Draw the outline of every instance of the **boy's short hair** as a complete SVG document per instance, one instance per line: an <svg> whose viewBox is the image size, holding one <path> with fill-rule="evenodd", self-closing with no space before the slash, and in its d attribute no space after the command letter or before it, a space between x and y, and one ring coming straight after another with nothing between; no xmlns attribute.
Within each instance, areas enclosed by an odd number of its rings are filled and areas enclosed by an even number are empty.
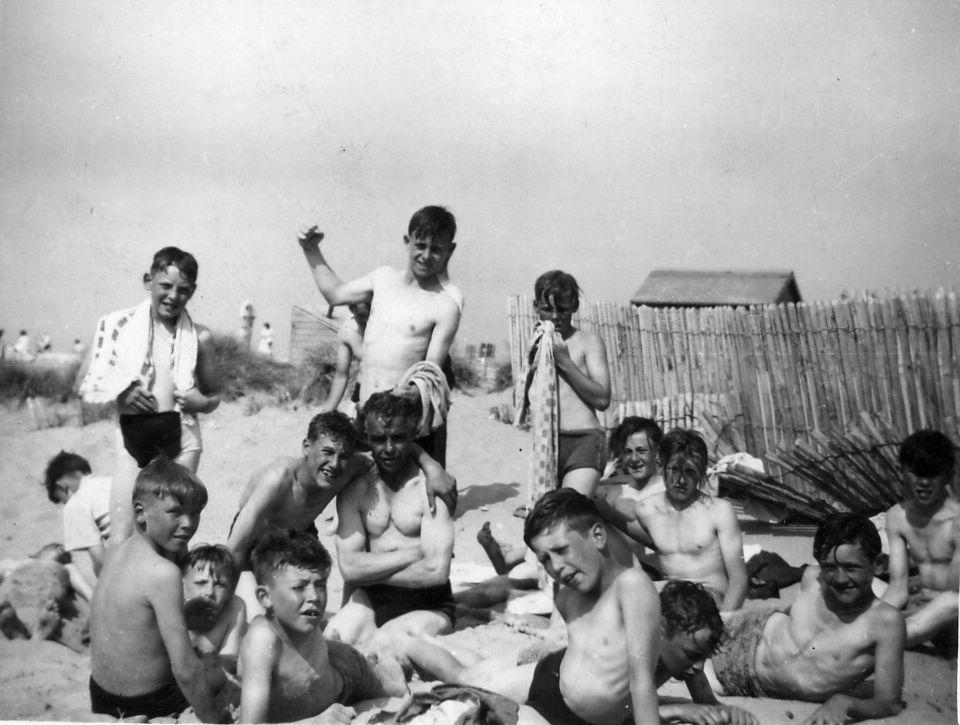
<svg viewBox="0 0 960 725"><path fill-rule="evenodd" d="M329 574L332 564L330 555L319 541L308 533L282 530L272 530L260 539L251 551L251 567L258 585L266 586L275 572L286 566L291 566Z"/></svg>
<svg viewBox="0 0 960 725"><path fill-rule="evenodd" d="M621 422L612 432L610 436L609 447L612 454L617 458L623 454L628 439L635 434L645 433L651 446L656 450L663 438L663 431L657 422L650 418L634 416L627 416Z"/></svg>
<svg viewBox="0 0 960 725"><path fill-rule="evenodd" d="M185 573L194 568L208 568L214 574L220 574L229 580L232 587L236 586L240 573L240 568L227 547L223 545L201 544L191 549L183 563L181 570Z"/></svg>
<svg viewBox="0 0 960 725"><path fill-rule="evenodd" d="M32 555L31 558L41 561L55 562L64 565L71 563L71 555L65 548L63 544L54 542L45 545Z"/></svg>
<svg viewBox="0 0 960 725"><path fill-rule="evenodd" d="M196 284L198 276L198 263L193 255L176 247L170 246L161 249L155 253L150 269L151 275L164 271L170 266L176 267L191 283Z"/></svg>
<svg viewBox="0 0 960 725"><path fill-rule="evenodd" d="M859 547L867 558L873 562L882 551L881 539L875 525L865 515L849 512L831 514L819 524L814 537L813 546L814 558L818 561L824 560L836 547L847 544Z"/></svg>
<svg viewBox="0 0 960 725"><path fill-rule="evenodd" d="M388 391L381 391L373 394L369 397L363 407L361 416L364 426L367 417L371 415L381 419L386 420L397 417L405 418L415 423L420 415L417 404L407 397L395 394Z"/></svg>
<svg viewBox="0 0 960 725"><path fill-rule="evenodd" d="M408 225L408 237L439 242L452 243L456 233L456 223L454 215L442 206L431 205L422 208L413 214Z"/></svg>
<svg viewBox="0 0 960 725"><path fill-rule="evenodd" d="M661 467L665 467L676 454L697 458L699 463L699 470L702 480L705 476L708 460L707 446L703 437L695 431L680 428L676 428L667 432L658 445L658 456Z"/></svg>
<svg viewBox="0 0 960 725"><path fill-rule="evenodd" d="M547 492L539 499L533 509L527 516L524 523L524 541L528 546L532 546L531 542L542 533L550 530L561 523L584 534L596 523L601 523L602 519L596 504L590 499L573 489L562 488Z"/></svg>
<svg viewBox="0 0 960 725"><path fill-rule="evenodd" d="M693 634L706 627L710 632L708 654L713 653L722 641L724 634L724 627L716 601L701 584L684 580L670 580L663 588L660 593L662 629L665 636L669 637L675 634Z"/></svg>
<svg viewBox="0 0 960 725"><path fill-rule="evenodd" d="M915 475L925 478L931 478L946 475L952 476L956 467L956 451L950 439L941 432L928 429L924 429L913 433L902 442L899 451L899 461L901 465Z"/></svg>
<svg viewBox="0 0 960 725"><path fill-rule="evenodd" d="M363 446L363 438L355 423L341 411L327 411L318 414L312 418L308 426L306 437L310 442L314 442L322 435L326 435L340 442L346 447L354 451Z"/></svg>
<svg viewBox="0 0 960 725"><path fill-rule="evenodd" d="M569 311L574 312L579 308L579 298L580 288L574 277L568 273L558 270L552 270L542 274L536 279L534 287L534 296L535 302L546 302L551 300L566 299L570 300L572 305Z"/></svg>
<svg viewBox="0 0 960 725"><path fill-rule="evenodd" d="M152 461L140 471L135 481L132 497L134 503L142 501L147 495L157 498L174 498L187 508L201 511L208 501L207 489L198 477L187 468L165 457L161 456Z"/></svg>
<svg viewBox="0 0 960 725"><path fill-rule="evenodd" d="M87 459L77 454L62 450L49 460L44 475L44 484L51 502L58 504L59 500L56 495L57 483L63 476L77 472L83 475L91 475L91 468Z"/></svg>

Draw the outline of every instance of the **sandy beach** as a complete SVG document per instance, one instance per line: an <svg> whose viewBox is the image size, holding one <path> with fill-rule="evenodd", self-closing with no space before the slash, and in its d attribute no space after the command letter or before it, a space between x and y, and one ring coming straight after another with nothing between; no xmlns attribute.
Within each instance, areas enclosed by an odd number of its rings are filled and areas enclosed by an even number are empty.
<svg viewBox="0 0 960 725"><path fill-rule="evenodd" d="M490 521L497 538L518 540L523 522L512 513L523 500L527 465L527 434L489 418L489 410L504 396L456 394L451 412L448 456L449 470L458 478L460 497L456 520L454 579L476 578L488 562L474 535L484 521ZM3 558L24 557L47 543L61 539L60 509L49 502L39 479L47 460L61 449L77 452L89 460L96 474L109 475L112 464L114 423L106 420L83 428L69 427L34 430L28 411L4 411L0 423L0 472L5 498L2 513ZM267 405L250 414L257 406L243 400L225 405L203 420L204 454L199 473L209 489L209 501L194 542L223 542L236 508L240 489L253 471L278 455L297 455L313 408L288 404L282 407ZM87 688L90 659L55 642L0 641L0 719L77 721L103 719L90 715ZM882 721L893 723L956 723L956 660L913 651L906 655L904 697L908 707L897 717ZM514 663L517 653L536 642L536 638L497 623L461 629L452 636L456 642L504 660L505 667ZM766 699L724 698L726 702L750 709L764 725L802 722L816 706L809 703ZM326 545L332 550L333 509L317 521ZM331 578L329 598L331 608L339 602L342 584L335 570ZM661 697L686 697L684 685L672 682L660 689ZM744 540L777 550L777 539L754 539L748 534ZM796 565L797 542L779 552Z"/></svg>

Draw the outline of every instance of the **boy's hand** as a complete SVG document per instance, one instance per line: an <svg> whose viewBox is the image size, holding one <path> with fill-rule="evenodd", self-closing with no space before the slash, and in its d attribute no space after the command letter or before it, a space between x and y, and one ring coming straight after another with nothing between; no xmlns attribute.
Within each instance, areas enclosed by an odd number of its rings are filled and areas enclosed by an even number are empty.
<svg viewBox="0 0 960 725"><path fill-rule="evenodd" d="M356 711L352 708L339 703L335 703L326 710L320 714L316 720L317 725L348 725L356 715Z"/></svg>
<svg viewBox="0 0 960 725"><path fill-rule="evenodd" d="M316 251L319 247L319 243L324 239L324 233L315 225L305 231L300 233L298 237L298 241L302 249L306 252Z"/></svg>
<svg viewBox="0 0 960 725"><path fill-rule="evenodd" d="M174 400L180 407L182 413L189 413L205 412L210 399L204 395L194 386L185 392L174 391Z"/></svg>
<svg viewBox="0 0 960 725"><path fill-rule="evenodd" d="M558 333L554 333L554 346L553 348L555 364L558 370L564 370L573 364L572 358L570 357L569 350L566 343Z"/></svg>
<svg viewBox="0 0 960 725"><path fill-rule="evenodd" d="M843 695L835 695L814 711L808 719L804 721L804 725L843 725L847 722L849 705L848 700Z"/></svg>
<svg viewBox="0 0 960 725"><path fill-rule="evenodd" d="M135 382L128 388L118 396L118 402L120 406L135 410L140 413L153 413L157 412L158 406L155 396L151 393L139 382Z"/></svg>
<svg viewBox="0 0 960 725"><path fill-rule="evenodd" d="M426 494L431 515L435 514L436 510L435 498L439 497L446 506L452 518L455 512L458 496L457 483L456 478L437 465L436 470L426 471Z"/></svg>
<svg viewBox="0 0 960 725"><path fill-rule="evenodd" d="M660 710L661 717L670 722L689 723L693 725L758 725L757 719L750 713L738 707L719 705L689 704L664 705Z"/></svg>

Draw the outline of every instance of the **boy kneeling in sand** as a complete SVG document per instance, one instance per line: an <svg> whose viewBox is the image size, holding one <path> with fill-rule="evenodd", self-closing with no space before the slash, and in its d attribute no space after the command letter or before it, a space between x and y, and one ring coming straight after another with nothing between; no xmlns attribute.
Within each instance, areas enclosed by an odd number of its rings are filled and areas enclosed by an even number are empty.
<svg viewBox="0 0 960 725"><path fill-rule="evenodd" d="M767 607L740 610L724 617L729 636L704 670L717 694L796 699L824 703L805 722L820 725L842 724L853 719L878 719L897 714L901 708L905 627L901 612L875 597L871 587L881 549L880 536L870 520L859 514L843 513L831 515L819 525L814 539L813 552L818 564L805 569L799 594L786 613ZM861 692L853 689L874 673L872 692Z"/></svg>
<svg viewBox="0 0 960 725"><path fill-rule="evenodd" d="M185 621L181 572L175 562L187 553L187 545L199 525L200 514L207 501L207 491L195 475L182 466L163 458L148 464L137 476L133 491L134 535L122 542L106 560L94 592L90 616L91 664L90 692L93 712L120 718L136 716L155 717L174 717L191 705L203 722L227 722L226 715L215 706L203 666L194 653Z"/></svg>
<svg viewBox="0 0 960 725"><path fill-rule="evenodd" d="M288 722L309 718L318 723L349 723L356 712L347 705L360 700L390 695L404 695L407 689L399 662L373 663L347 644L326 639L321 631L327 597L326 586L332 560L321 544L308 534L278 531L268 534L255 547L251 556L257 583L257 598L267 613L254 619L242 644L238 670L242 683L239 723Z"/></svg>

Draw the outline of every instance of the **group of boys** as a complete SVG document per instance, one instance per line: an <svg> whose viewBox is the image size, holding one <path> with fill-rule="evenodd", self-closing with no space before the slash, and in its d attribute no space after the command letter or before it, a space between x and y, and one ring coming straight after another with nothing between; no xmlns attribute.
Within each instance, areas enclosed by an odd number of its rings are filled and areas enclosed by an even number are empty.
<svg viewBox="0 0 960 725"><path fill-rule="evenodd" d="M703 493L708 452L702 438L687 430L662 433L653 421L629 418L611 435L611 447L622 469L600 485L608 448L597 413L610 405L610 381L601 337L572 325L580 294L574 277L555 270L538 278L534 303L541 321L550 323L559 415L557 489L542 497L525 518L524 541L559 587L554 602L566 625L566 648L516 670L447 649L433 637L452 631L456 608L449 581L456 485L445 469L446 430L443 404L432 427L422 425L429 395L402 385L417 362L442 368L459 322L463 299L446 274L456 227L452 215L438 206L416 212L405 236L407 270L381 269L343 284L320 253L321 232L311 227L299 240L318 287L329 303L367 306L369 314L347 346L360 361L357 422L331 410L311 420L300 458L279 459L255 474L244 491L225 546L188 548L207 495L195 473L201 449L196 413L212 411L219 404L209 331L191 322L185 308L196 287L197 261L174 247L159 251L144 282L150 296L143 306L102 318L83 389L89 400L116 399L121 414L117 466L112 486L109 556L94 548L91 618L91 696L94 712L116 715L173 715L192 705L201 720L224 721L230 716L214 696L223 683L222 666L240 678L240 722L289 721L320 715L322 722L350 722L353 700L407 691L398 662L409 663L446 681L487 688L526 703L530 723L756 722L745 710L719 704L714 694L765 694L823 701L810 723L844 722L846 717L877 717L899 711L904 641L922 641L956 617L960 518L955 499L945 496L947 472L928 463L927 444L902 458L908 474L907 500L888 514L891 582L883 603L870 588L880 540L871 524L854 515L833 516L820 526L798 599L787 614L741 611L748 585L737 518L729 503ZM330 561L313 522L335 497L338 516L336 556L345 583L344 604L323 629ZM920 565L919 617L912 631L898 609L909 600L907 551ZM252 569L262 613L247 626L247 607L233 592L242 569ZM694 704L658 707L656 689L671 676L686 680ZM845 692L876 668L873 692L858 697ZM648 546L666 583L650 581Z"/></svg>

